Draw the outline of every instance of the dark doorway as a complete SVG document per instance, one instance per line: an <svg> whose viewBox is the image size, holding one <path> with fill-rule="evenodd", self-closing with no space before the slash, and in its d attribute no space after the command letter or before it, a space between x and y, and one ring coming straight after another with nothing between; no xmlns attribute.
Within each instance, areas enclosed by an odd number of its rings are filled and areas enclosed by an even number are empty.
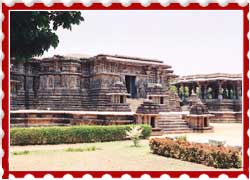
<svg viewBox="0 0 250 180"><path fill-rule="evenodd" d="M155 117L151 117L150 124L152 128L155 128Z"/></svg>
<svg viewBox="0 0 250 180"><path fill-rule="evenodd" d="M160 104L164 104L164 98L162 97L160 97Z"/></svg>
<svg viewBox="0 0 250 180"><path fill-rule="evenodd" d="M124 102L124 97L122 96L120 96L120 103L123 104Z"/></svg>
<svg viewBox="0 0 250 180"><path fill-rule="evenodd" d="M204 127L208 127L208 122L207 118L204 118Z"/></svg>
<svg viewBox="0 0 250 180"><path fill-rule="evenodd" d="M125 76L126 86L128 93L132 94L131 95L130 97L132 98L136 98L137 93L136 90L135 79L136 81L136 76Z"/></svg>

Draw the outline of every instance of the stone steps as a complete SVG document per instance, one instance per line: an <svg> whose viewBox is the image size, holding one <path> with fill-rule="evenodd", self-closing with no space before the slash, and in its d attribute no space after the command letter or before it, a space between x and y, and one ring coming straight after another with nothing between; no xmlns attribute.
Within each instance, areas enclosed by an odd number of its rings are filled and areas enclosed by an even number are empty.
<svg viewBox="0 0 250 180"><path fill-rule="evenodd" d="M166 122L177 122L175 121L182 122L186 122L186 121L180 118L172 118L170 119L169 117L164 119L160 118L159 117L159 121Z"/></svg>
<svg viewBox="0 0 250 180"><path fill-rule="evenodd" d="M169 134L178 133L190 133L194 131L190 128L189 129L188 123L184 120L182 119L182 115L178 114L161 114L158 121L158 127L162 129L164 132L165 133Z"/></svg>
<svg viewBox="0 0 250 180"><path fill-rule="evenodd" d="M161 119L163 118L159 118L159 121L164 122L177 122L175 121L182 122L186 122L186 121L180 118L175 118L167 117L165 118Z"/></svg>
<svg viewBox="0 0 250 180"><path fill-rule="evenodd" d="M158 126L165 127L169 127L171 124L171 127L185 127L189 124L185 123L181 123L175 122L177 123L166 123L162 124L164 123L159 124L158 122Z"/></svg>
<svg viewBox="0 0 250 180"><path fill-rule="evenodd" d="M167 131L169 130L164 130L164 133L167 134L178 134L187 133L191 133L194 131L191 129L184 129L180 130L173 130Z"/></svg>

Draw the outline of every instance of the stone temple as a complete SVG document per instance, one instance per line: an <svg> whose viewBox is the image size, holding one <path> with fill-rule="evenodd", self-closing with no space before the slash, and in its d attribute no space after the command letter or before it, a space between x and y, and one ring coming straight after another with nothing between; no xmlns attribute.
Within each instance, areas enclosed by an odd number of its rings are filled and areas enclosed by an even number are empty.
<svg viewBox="0 0 250 180"><path fill-rule="evenodd" d="M188 98L191 96L191 92L193 91L198 94L203 103L207 105L210 113L214 114L213 122L238 122L242 120L242 74L235 74L217 73L213 73L215 74L192 75L180 77L173 83L177 88L177 92L182 100L183 104L187 103ZM180 92L181 87L183 91ZM199 91L199 93L196 92Z"/></svg>
<svg viewBox="0 0 250 180"><path fill-rule="evenodd" d="M11 60L10 79L10 107L11 127L30 126L97 124L103 125L114 124L145 123L150 124L156 132L191 132L194 130L189 123L190 116L188 116L191 106L185 109L185 102L188 102L188 97L184 98L179 92L179 87L184 83L192 88L201 83L196 78L191 81L184 81L174 74L170 66L159 60L125 56L101 54L93 57L80 56L54 56L50 58L38 59L33 59L27 62L18 62L13 59ZM230 102L219 99L217 103L207 100L201 101L213 112L213 105L225 107L232 114L237 114L233 117L235 121L241 121L240 117L236 112L241 113L241 100ZM219 82L227 81L230 77L226 79L217 81L215 76L214 86L218 87ZM217 88L213 97L218 99L221 91ZM201 98L205 97L204 92L196 95L196 90L193 95ZM224 97L233 97L230 90ZM170 87L174 85L177 87L177 92L173 91ZM241 79L239 76L236 84L240 87ZM206 129L209 129L209 123L205 122ZM233 95L239 99L241 94ZM216 117L213 115L209 115L208 118ZM221 116L216 116L219 122ZM195 129L202 130L202 126ZM229 87L235 87L228 83ZM205 115L211 112L206 111Z"/></svg>

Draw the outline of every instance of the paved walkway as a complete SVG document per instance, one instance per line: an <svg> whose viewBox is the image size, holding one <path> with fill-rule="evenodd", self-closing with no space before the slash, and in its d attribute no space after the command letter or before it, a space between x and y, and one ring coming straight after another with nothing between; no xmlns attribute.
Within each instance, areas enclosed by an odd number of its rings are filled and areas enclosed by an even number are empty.
<svg viewBox="0 0 250 180"><path fill-rule="evenodd" d="M226 145L235 146L242 146L243 142L243 124L239 123L210 123L210 125L214 127L214 132L208 133L194 133L174 134L166 134L162 136L167 137L171 137L182 136L186 135L188 140L189 141L205 143L208 143L209 140L226 141Z"/></svg>

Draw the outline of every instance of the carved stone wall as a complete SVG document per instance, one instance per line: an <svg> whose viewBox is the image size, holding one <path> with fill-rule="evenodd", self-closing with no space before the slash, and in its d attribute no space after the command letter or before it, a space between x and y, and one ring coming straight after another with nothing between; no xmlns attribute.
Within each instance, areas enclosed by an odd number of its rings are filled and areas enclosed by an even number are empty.
<svg viewBox="0 0 250 180"><path fill-rule="evenodd" d="M168 79L172 74L165 70L170 67L159 61L152 61L135 58L102 56L104 55L85 59L57 56L40 60L32 60L27 63L16 62L12 61L11 77L12 82L11 84L14 94L11 95L11 109L39 109L62 110L103 111L130 111L128 104L116 104L112 103L112 96L108 95L113 84L119 81L126 85L126 76L133 76L135 80L133 83L136 90L136 98L147 98L147 88L149 83L160 83L164 89L169 84Z"/></svg>

